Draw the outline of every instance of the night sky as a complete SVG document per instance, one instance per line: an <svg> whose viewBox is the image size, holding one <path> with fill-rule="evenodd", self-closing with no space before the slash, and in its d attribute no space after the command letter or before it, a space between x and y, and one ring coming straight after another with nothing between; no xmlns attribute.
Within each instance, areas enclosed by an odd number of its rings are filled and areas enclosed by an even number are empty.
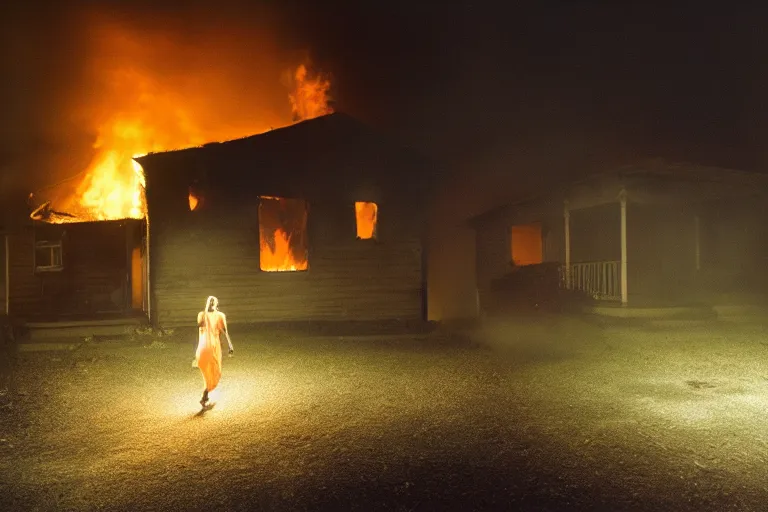
<svg viewBox="0 0 768 512"><path fill-rule="evenodd" d="M130 22L190 32L186 44L195 47L195 30L243 31L269 25L286 53L308 50L316 67L333 75L334 106L393 134L450 167L488 159L488 154L521 151L546 154L564 147L575 153L653 156L747 169L762 169L768 161L762 148L765 135L765 37L760 34L768 19L765 9L707 8L654 7L647 4L613 6L606 2L472 2L461 0L447 7L431 2L264 2L258 7L223 2L83 2L55 7L25 3L20 7L3 7L3 69L0 138L0 164L7 175L29 167L47 151L63 152L74 141L72 119L62 119L61 98L82 85L77 64L85 43L76 36L80 13L106 4Z"/></svg>
<svg viewBox="0 0 768 512"><path fill-rule="evenodd" d="M548 146L553 140L574 138L588 143L627 145L639 154L650 153L739 167L756 167L762 163L760 130L764 50L757 36L766 19L762 12L691 8L606 6L598 2L538 2L538 8L516 2L502 9L478 2L463 2L449 11L430 8L408 9L370 14L350 14L355 21L331 23L318 36L318 54L340 73L340 99L350 102L350 110L368 111L441 156L462 156L507 142L523 140L532 147ZM383 110L369 100L368 94L383 99Z"/></svg>

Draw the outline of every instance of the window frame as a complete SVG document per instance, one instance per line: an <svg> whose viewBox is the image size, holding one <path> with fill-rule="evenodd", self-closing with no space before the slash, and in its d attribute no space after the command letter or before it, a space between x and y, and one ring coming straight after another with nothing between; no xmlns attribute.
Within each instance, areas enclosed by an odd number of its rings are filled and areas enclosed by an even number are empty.
<svg viewBox="0 0 768 512"><path fill-rule="evenodd" d="M273 195L258 195L257 200L256 216L257 222L257 239L258 243L257 250L258 263L257 267L260 274L274 274L281 275L288 274L295 275L308 274L312 268L311 261L311 254L312 254L309 237L310 233L310 213L311 207L310 203L306 198L300 197L281 196ZM306 269L267 270L262 267L262 249L261 245L262 219L262 205L265 200L272 200L299 201L303 204L304 212L306 216L304 224L304 235L306 239L304 248L306 252Z"/></svg>
<svg viewBox="0 0 768 512"><path fill-rule="evenodd" d="M46 240L36 241L34 247L34 256L33 263L35 273L59 272L64 270L64 261L63 240L59 239L60 240ZM49 249L50 253L50 265L42 265L38 264L38 251L43 250L44 249ZM58 248L58 259L59 263L57 265L55 255Z"/></svg>

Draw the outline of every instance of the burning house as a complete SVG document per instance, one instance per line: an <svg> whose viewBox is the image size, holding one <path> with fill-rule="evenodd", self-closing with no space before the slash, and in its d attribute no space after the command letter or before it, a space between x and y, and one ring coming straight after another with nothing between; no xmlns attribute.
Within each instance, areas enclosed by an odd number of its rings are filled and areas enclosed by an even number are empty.
<svg viewBox="0 0 768 512"><path fill-rule="evenodd" d="M217 295L233 323L305 321L342 321L421 320L425 318L424 219L431 172L429 162L412 152L386 140L346 114L334 113L246 138L136 157L138 179L142 180L136 217L113 220L92 219L77 211L58 212L47 201L7 235L6 280L8 313L27 321L140 317L162 326L189 325L207 295Z"/></svg>
<svg viewBox="0 0 768 512"><path fill-rule="evenodd" d="M91 165L73 177L48 187L42 196L55 198L41 201L35 194L30 194L26 206L10 199L4 205L5 313L32 325L66 322L100 321L110 323L140 322L147 316L147 273L144 177L140 167L129 158L125 159L113 148L98 152Z"/></svg>
<svg viewBox="0 0 768 512"><path fill-rule="evenodd" d="M251 137L181 150L150 154L136 159L145 171L148 213L149 311L153 323L165 326L188 324L208 294L216 295L232 322L343 321L418 320L425 319L425 272L424 265L425 199L429 189L431 170L427 161L407 149L388 142L351 117L336 112Z"/></svg>

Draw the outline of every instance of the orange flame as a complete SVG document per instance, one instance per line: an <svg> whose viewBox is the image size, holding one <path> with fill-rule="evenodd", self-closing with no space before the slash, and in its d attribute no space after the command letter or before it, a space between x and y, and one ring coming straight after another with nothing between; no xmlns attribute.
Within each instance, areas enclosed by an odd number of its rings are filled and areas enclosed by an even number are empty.
<svg viewBox="0 0 768 512"><path fill-rule="evenodd" d="M77 212L87 211L88 220L106 220L130 218L143 218L145 210L145 203L144 192L145 183L143 171L139 165L132 159L133 155L117 150L106 150L98 156L96 163L77 188L77 205L68 209Z"/></svg>
<svg viewBox="0 0 768 512"><path fill-rule="evenodd" d="M291 238L283 229L277 229L270 235L260 230L260 268L264 271L276 272L289 271L303 271L308 269L308 260L304 259L298 260L294 255L291 243ZM270 246L269 241L270 237L273 241L273 245Z"/></svg>
<svg viewBox="0 0 768 512"><path fill-rule="evenodd" d="M275 272L307 270L309 266L305 236L306 232L307 211L305 203L301 200L262 196L259 209L260 267L263 271ZM291 225L285 226L286 221ZM298 235L294 241L294 235Z"/></svg>
<svg viewBox="0 0 768 512"><path fill-rule="evenodd" d="M306 65L302 64L296 69L294 76L294 90L289 96L292 108L294 121L299 121L313 118L332 113L333 109L328 104L330 98L329 91L331 86L330 79L322 75L313 78L308 76L308 71Z"/></svg>
<svg viewBox="0 0 768 512"><path fill-rule="evenodd" d="M356 202L355 204L357 228L357 238L362 239L368 239L375 238L376 234L377 220L377 212L378 208L376 203L370 202Z"/></svg>
<svg viewBox="0 0 768 512"><path fill-rule="evenodd" d="M82 107L84 125L93 127L98 136L93 146L93 157L77 185L63 202L53 206L74 216L57 222L143 218L146 213L144 172L132 158L149 153L202 145L207 142L239 138L333 112L328 105L329 78L312 75L304 63L294 71L293 91L280 90L280 81L248 83L247 91L231 76L243 71L239 59L233 64L216 64L222 60L216 48L195 49L194 58L185 59L182 53L187 46L170 42L166 35L139 34L109 23L97 26L94 32L93 93ZM182 69L167 70L166 61L181 62ZM190 196L190 210L198 208L200 198ZM213 64L201 67L199 59L209 59ZM269 63L278 66L273 58Z"/></svg>
<svg viewBox="0 0 768 512"><path fill-rule="evenodd" d="M190 186L190 188L188 197L189 207L190 211L195 211L199 204L199 199L192 189Z"/></svg>

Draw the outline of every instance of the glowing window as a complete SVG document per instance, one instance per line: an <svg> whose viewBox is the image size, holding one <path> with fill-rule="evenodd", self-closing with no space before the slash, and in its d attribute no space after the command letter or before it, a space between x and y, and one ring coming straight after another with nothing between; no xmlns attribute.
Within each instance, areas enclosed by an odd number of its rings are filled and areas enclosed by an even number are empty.
<svg viewBox="0 0 768 512"><path fill-rule="evenodd" d="M511 253L513 263L517 266L540 264L543 260L541 223L534 223L530 224L511 226Z"/></svg>
<svg viewBox="0 0 768 512"><path fill-rule="evenodd" d="M198 206L200 201L198 196L194 189L191 187L189 187L189 192L188 197L189 207L190 211L194 211L196 210Z"/></svg>
<svg viewBox="0 0 768 512"><path fill-rule="evenodd" d="M204 189L196 179L188 188L188 203L190 211L198 211L202 209L205 205L205 198Z"/></svg>
<svg viewBox="0 0 768 512"><path fill-rule="evenodd" d="M372 202L355 202L357 239L375 239L377 230L377 219L378 207L376 203Z"/></svg>
<svg viewBox="0 0 768 512"><path fill-rule="evenodd" d="M258 210L259 224L260 258L260 269L269 272L294 271L308 270L308 248L306 227L307 223L307 203L303 200L261 196Z"/></svg>

